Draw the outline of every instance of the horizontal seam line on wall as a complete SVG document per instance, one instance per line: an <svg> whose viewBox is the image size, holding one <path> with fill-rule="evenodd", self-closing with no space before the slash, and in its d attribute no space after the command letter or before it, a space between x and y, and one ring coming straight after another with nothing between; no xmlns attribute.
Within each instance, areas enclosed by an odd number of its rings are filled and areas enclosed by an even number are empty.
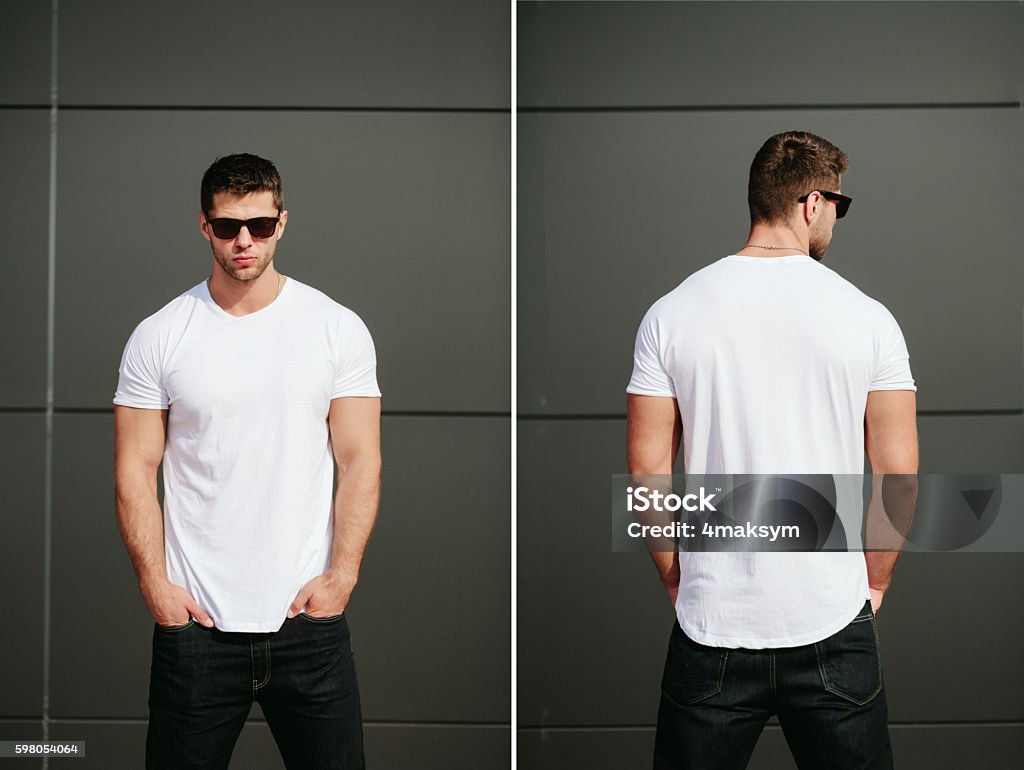
<svg viewBox="0 0 1024 770"><path fill-rule="evenodd" d="M518 414L517 419L521 421L567 420L621 420L626 418L626 413L578 414ZM916 416L952 416L956 417L967 416L1024 416L1024 409L995 409L991 410L919 410Z"/></svg>
<svg viewBox="0 0 1024 770"><path fill-rule="evenodd" d="M653 732L657 729L654 725L640 726L600 725L600 726L543 727L529 726L519 726L516 732L561 732L565 733L602 731L615 732ZM888 721L889 727L912 727L935 728L962 727L1024 727L1024 721L971 721L919 722L900 722ZM781 729L781 724L766 724L766 728Z"/></svg>
<svg viewBox="0 0 1024 770"><path fill-rule="evenodd" d="M617 105L543 106L518 106L517 113L610 113L689 112L743 112L853 110L926 110L949 109L1021 109L1022 103L1018 101L993 102L903 103L858 103L824 104L704 105L637 105L633 106Z"/></svg>
<svg viewBox="0 0 1024 770"><path fill-rule="evenodd" d="M511 411L449 411L437 410L382 410L382 416L387 417L468 417L501 418L511 419ZM113 407L79 408L70 407L66 408L55 407L53 411L57 414L113 414ZM46 407L0 407L0 414L46 414Z"/></svg>
<svg viewBox="0 0 1024 770"><path fill-rule="evenodd" d="M443 107L359 106L316 106L306 105L284 106L249 105L173 105L59 104L57 110L86 111L200 111L237 112L241 111L276 112L386 112L409 113L466 113L507 114L511 113L511 107ZM6 104L0 106L4 110L49 110L51 105L37 104Z"/></svg>
<svg viewBox="0 0 1024 770"><path fill-rule="evenodd" d="M388 721L362 720L363 726L390 727L438 727L461 728L508 728L512 726L509 722L458 722L428 721ZM92 718L50 718L51 725L100 724L145 725L149 721L145 718L113 718L96 717ZM267 724L266 720L250 718L245 721L249 724ZM0 725L7 721L17 721L0 719ZM40 718L32 721L42 722Z"/></svg>

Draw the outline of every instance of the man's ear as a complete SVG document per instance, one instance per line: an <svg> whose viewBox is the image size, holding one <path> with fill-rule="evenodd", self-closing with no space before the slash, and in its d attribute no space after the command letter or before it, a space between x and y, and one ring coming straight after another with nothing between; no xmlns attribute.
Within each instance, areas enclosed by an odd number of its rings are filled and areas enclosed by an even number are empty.
<svg viewBox="0 0 1024 770"><path fill-rule="evenodd" d="M821 204L822 196L816 191L810 193L806 201L801 204L804 222L809 226L821 211Z"/></svg>
<svg viewBox="0 0 1024 770"><path fill-rule="evenodd" d="M206 219L205 213L201 211L198 214L198 220L200 229L203 236L206 240L210 241L211 237L208 231L208 225Z"/></svg>

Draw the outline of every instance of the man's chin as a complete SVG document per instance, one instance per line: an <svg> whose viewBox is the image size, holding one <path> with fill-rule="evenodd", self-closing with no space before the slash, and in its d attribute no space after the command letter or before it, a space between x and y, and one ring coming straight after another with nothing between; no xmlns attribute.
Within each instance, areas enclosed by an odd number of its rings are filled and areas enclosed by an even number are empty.
<svg viewBox="0 0 1024 770"><path fill-rule="evenodd" d="M257 279L265 272L267 265L255 265L237 266L229 264L225 265L221 262L221 267L228 277L240 282L249 282Z"/></svg>

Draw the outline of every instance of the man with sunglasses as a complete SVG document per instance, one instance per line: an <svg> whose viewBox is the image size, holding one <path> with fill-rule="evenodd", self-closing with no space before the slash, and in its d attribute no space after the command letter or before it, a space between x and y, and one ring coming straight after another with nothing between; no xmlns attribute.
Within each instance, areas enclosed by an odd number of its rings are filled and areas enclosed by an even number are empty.
<svg viewBox="0 0 1024 770"><path fill-rule="evenodd" d="M202 177L199 228L212 250L212 274L137 326L122 356L115 398L115 475L118 522L154 622L146 768L225 768L254 701L259 702L288 769L363 768L360 703L345 611L377 513L380 471L379 429L380 407L373 342L360 318L319 291L277 272L274 254L287 222L280 177L272 162L247 153L218 158ZM157 501L157 468L163 462L164 510ZM331 495L337 461L337 494Z"/></svg>
<svg viewBox="0 0 1024 770"><path fill-rule="evenodd" d="M671 475L681 440L686 474L820 474L853 476L862 473L865 449L874 474L917 473L915 388L903 335L890 312L822 264L836 221L847 213L851 200L839 191L848 156L825 139L794 130L768 138L751 163L748 190L751 230L742 248L695 273L649 308L637 335L627 406L629 471L634 474ZM665 666L653 764L659 770L744 769L767 719L776 714L800 768L879 770L893 767L874 618L890 582L898 552L755 552L757 541L731 552L701 552L680 541L679 548L651 554L676 613Z"/></svg>

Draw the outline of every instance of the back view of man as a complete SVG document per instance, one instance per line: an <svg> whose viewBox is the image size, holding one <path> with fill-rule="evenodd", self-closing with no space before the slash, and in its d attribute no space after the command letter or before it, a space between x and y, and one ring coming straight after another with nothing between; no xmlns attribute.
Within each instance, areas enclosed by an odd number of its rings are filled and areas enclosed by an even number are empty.
<svg viewBox="0 0 1024 770"><path fill-rule="evenodd" d="M638 332L628 400L628 461L631 474L671 474L681 437L687 474L861 474L865 448L874 473L917 473L915 390L903 336L891 313L821 263L837 219L845 215L851 200L839 192L848 157L825 139L803 132L788 132L768 138L751 163L748 197L752 226L745 247L695 273L650 308ZM776 713L799 768L887 768L892 766L874 615L889 584L897 553L702 553L651 553L676 612L663 681L654 768L726 770L745 767L767 718Z"/></svg>

